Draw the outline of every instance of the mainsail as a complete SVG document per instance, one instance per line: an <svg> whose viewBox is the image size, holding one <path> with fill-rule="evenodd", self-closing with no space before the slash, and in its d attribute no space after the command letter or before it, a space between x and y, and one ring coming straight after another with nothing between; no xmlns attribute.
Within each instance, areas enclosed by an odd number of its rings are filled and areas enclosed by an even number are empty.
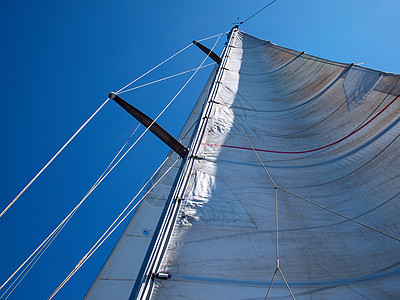
<svg viewBox="0 0 400 300"><path fill-rule="evenodd" d="M263 299L269 290L268 297L273 299L295 297L299 299L390 299L399 296L400 252L400 198L399 138L400 76L350 64L338 63L289 49L261 40L234 28L224 49L221 64L214 69L179 138L190 150L189 155L173 167L141 204L86 296L90 299ZM173 153L167 164L160 172L159 179L179 156Z"/></svg>

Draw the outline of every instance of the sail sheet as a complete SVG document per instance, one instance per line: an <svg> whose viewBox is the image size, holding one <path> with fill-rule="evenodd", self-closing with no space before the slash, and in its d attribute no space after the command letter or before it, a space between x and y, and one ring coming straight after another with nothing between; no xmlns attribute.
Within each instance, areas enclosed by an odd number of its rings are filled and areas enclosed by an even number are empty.
<svg viewBox="0 0 400 300"><path fill-rule="evenodd" d="M168 279L154 278L154 287L151 294L151 299L264 299L277 265L276 198L279 235L279 267L295 297L299 299L382 299L396 298L400 293L400 241L373 230L375 228L395 237L400 237L400 170L398 153L400 149L400 100L396 99L400 91L400 76L353 65L335 62L285 48L256 38L238 30L233 30L229 48L213 98L208 101L207 121L200 144L193 156L180 210L159 268L155 271L170 275ZM277 300L290 297L289 291L278 271L268 297ZM353 221L361 222L369 228Z"/></svg>

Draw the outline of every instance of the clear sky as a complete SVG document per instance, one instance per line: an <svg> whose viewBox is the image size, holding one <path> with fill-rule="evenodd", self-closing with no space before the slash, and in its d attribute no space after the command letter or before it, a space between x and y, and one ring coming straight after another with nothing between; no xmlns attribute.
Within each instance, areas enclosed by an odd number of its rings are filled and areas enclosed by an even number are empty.
<svg viewBox="0 0 400 300"><path fill-rule="evenodd" d="M2 68L0 84L2 88L2 108L0 112L1 155L0 188L0 210L7 205L107 97L109 91L115 91L190 43L194 39L200 39L230 30L237 18L244 20L269 2L260 0L200 1L39 1L2 1L0 7ZM372 1L368 0L280 0L243 25L241 30L277 44L340 62L364 63L364 66L389 72L400 73L399 48L400 2L395 0ZM4 282L83 197L137 125L136 121L110 101L83 131L0 220L0 285ZM8 299L46 299L90 248L166 156L168 148L148 133L89 198ZM191 74L186 74L179 77L124 94L124 98L154 118L177 92ZM83 297L123 230L123 225L95 254L57 295L56 299L79 299ZM158 122L173 134L177 136L211 71L210 67L201 70ZM195 46L190 48L153 73L139 81L138 85L199 66L204 56ZM222 37L216 51L220 53L226 37ZM204 43L211 48L215 39Z"/></svg>

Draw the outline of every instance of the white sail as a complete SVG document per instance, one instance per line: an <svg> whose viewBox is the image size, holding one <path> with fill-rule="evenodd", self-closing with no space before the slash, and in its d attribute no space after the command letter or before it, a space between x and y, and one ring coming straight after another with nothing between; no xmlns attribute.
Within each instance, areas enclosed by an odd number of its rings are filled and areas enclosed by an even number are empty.
<svg viewBox="0 0 400 300"><path fill-rule="evenodd" d="M202 122L196 132L183 174L186 178L178 188L177 194L181 199L176 216L169 216L161 233L166 240L157 244L158 250L144 276L140 297L156 299L264 299L275 271L279 268L269 294L270 299L290 298L290 291L298 299L391 299L399 296L400 253L399 190L400 186L399 147L400 76L357 66L334 62L281 47L234 29L213 84L209 82L185 128L198 117L205 101ZM176 170L140 207L89 292L89 299L128 299L151 237L172 184ZM149 235L143 237L143 229L148 229ZM281 274L287 279L286 285Z"/></svg>
<svg viewBox="0 0 400 300"><path fill-rule="evenodd" d="M258 39L239 31L235 31L218 89L212 104L201 144L195 153L196 157L183 198L183 203L160 267L155 272L167 273L170 278L166 280L155 278L152 299L264 299L276 267L276 237L275 190L271 180L279 187L277 193L279 232L279 267L295 297L299 299L385 299L398 297L400 290L399 280L400 242L281 190L286 190L350 218L396 237L400 237L399 206L400 170L398 162L400 126L399 122L400 100L392 102L400 92L399 76L355 66L334 62L286 49ZM277 274L269 294L271 298L290 298L290 293L281 276ZM252 149L253 145L270 175L270 179Z"/></svg>

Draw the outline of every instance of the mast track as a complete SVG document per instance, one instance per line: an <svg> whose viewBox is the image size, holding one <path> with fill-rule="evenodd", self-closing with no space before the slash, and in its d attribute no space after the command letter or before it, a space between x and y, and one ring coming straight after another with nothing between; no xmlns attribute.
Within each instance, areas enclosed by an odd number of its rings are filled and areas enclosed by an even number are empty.
<svg viewBox="0 0 400 300"><path fill-rule="evenodd" d="M195 160L190 158L195 157L198 150L201 145L201 139L203 138L205 130L213 105L213 101L209 101L214 99L220 85L216 83L221 79L228 56L228 52L232 48L228 46L232 43L234 33L238 30L236 25L229 33L227 42L222 53L222 60L215 75L208 95L204 103L202 113L197 124L197 128L193 132L190 144L190 150L182 162L173 186L163 211L156 228L155 233L149 247L130 296L128 300L141 299L150 299L157 274L163 258L178 215L181 207L182 201L172 201L175 199L182 198L187 186L188 178L193 166Z"/></svg>

